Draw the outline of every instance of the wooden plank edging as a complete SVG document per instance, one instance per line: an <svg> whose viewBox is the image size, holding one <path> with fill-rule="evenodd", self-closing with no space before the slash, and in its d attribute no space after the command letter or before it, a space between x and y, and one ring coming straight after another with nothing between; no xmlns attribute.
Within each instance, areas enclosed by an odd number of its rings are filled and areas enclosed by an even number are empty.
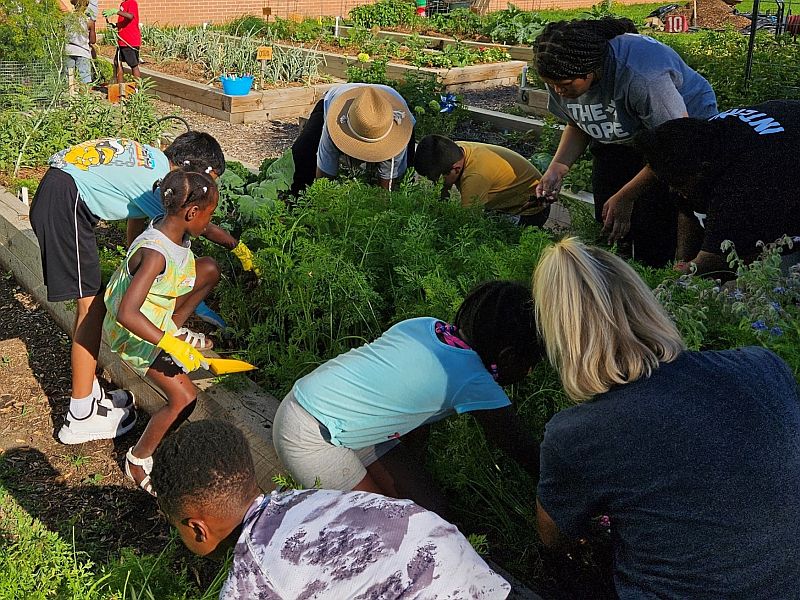
<svg viewBox="0 0 800 600"><path fill-rule="evenodd" d="M205 371L192 373L192 379L199 389L198 405L190 420L220 418L231 422L245 434L248 439L255 464L258 483L263 490L269 491L275 488L271 477L283 471L272 445L271 430L273 418L279 404L278 400L242 376L242 387L236 391L227 390L225 385ZM69 302L51 303L46 300L46 289L43 282L38 242L30 226L27 206L0 186L0 264L12 272L18 281L51 316L64 331L71 335L74 324L75 313ZM133 391L137 399L137 406L151 413L163 405L164 399L162 392L131 369L103 341L98 362L117 385Z"/></svg>

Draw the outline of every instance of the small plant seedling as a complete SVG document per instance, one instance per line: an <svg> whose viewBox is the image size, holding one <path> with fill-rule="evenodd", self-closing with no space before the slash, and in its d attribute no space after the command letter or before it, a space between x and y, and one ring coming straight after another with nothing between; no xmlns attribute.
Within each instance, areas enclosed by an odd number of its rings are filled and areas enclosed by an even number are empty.
<svg viewBox="0 0 800 600"><path fill-rule="evenodd" d="M105 477L105 476L99 473L96 473L91 475L84 479L84 482L93 485L100 485Z"/></svg>
<svg viewBox="0 0 800 600"><path fill-rule="evenodd" d="M10 365L11 363L11 358L7 356L0 356L0 366L5 367Z"/></svg>
<svg viewBox="0 0 800 600"><path fill-rule="evenodd" d="M76 468L80 468L88 464L91 460L89 456L80 455L79 453L75 455L71 455L68 460L71 465Z"/></svg>

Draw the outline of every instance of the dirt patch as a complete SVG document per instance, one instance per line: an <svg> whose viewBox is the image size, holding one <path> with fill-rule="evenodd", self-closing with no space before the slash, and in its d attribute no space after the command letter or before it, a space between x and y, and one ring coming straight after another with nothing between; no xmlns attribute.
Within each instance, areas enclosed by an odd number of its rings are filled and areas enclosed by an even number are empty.
<svg viewBox="0 0 800 600"><path fill-rule="evenodd" d="M723 29L731 26L738 29L748 26L750 23L750 19L734 13L734 9L722 0L697 0L697 26L702 28L713 29ZM668 14L678 14L684 16L690 24L693 6L693 2L689 2L675 12Z"/></svg>
<svg viewBox="0 0 800 600"><path fill-rule="evenodd" d="M70 339L17 283L9 273L0 272L0 424L0 483L26 511L67 540L74 540L76 550L86 552L96 563L116 560L122 547L129 547L138 552L159 554L169 540L169 526L159 513L155 500L143 492L136 490L123 474L121 466L124 453L138 438L146 423L147 417L140 412L136 428L122 438L68 446L60 444L54 437L67 412L70 392ZM178 553L182 561L189 561L197 579L207 584L219 568L217 563L193 558L182 546Z"/></svg>

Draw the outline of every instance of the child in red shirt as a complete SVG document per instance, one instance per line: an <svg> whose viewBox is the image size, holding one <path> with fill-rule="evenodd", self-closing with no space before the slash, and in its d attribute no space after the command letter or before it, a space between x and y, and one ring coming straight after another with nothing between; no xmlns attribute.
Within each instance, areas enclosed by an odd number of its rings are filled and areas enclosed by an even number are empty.
<svg viewBox="0 0 800 600"><path fill-rule="evenodd" d="M103 14L107 19L118 14L118 20L116 25L118 32L118 46L114 61L117 84L122 83L124 74L122 65L123 61L130 66L132 74L136 79L141 77L139 66L139 52L141 44L141 34L139 26L139 12L136 0L122 0L118 9L106 9Z"/></svg>

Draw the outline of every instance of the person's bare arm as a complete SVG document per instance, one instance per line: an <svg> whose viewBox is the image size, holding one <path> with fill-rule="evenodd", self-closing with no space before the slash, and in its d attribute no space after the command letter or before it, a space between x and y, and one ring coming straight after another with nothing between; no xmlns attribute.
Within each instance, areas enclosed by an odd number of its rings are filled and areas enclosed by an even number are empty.
<svg viewBox="0 0 800 600"><path fill-rule="evenodd" d="M703 240L704 232L702 227L695 216L683 210L679 210L677 224L677 240L676 259L679 261L687 261L698 254Z"/></svg>
<svg viewBox="0 0 800 600"><path fill-rule="evenodd" d="M572 124L568 124L563 131L556 153L548 168L543 175L535 191L537 197L545 197L551 200L556 200L564 178L570 168L586 149L591 139L585 132Z"/></svg>
<svg viewBox="0 0 800 600"><path fill-rule="evenodd" d="M715 254L701 250L694 258L687 262L680 262L676 264L675 269L683 273L687 273L691 272L691 263L696 265L696 274L701 275L728 270L729 267L724 257L720 254Z"/></svg>
<svg viewBox="0 0 800 600"><path fill-rule="evenodd" d="M154 281L164 270L166 266L165 258L158 251L146 248L142 248L130 259L129 264L135 271L130 284L120 304L116 318L117 322L137 336L155 345L159 343L165 333L157 327L141 312L141 308L151 288Z"/></svg>
<svg viewBox="0 0 800 600"><path fill-rule="evenodd" d="M613 243L626 235L630 231L631 216L635 200L657 183L658 177L647 164L639 173L606 201L603 207L602 215L604 223L604 230L609 236L609 241Z"/></svg>
<svg viewBox="0 0 800 600"><path fill-rule="evenodd" d="M131 13L123 11L119 11L117 14L121 17L127 20L132 20L135 16Z"/></svg>
<svg viewBox="0 0 800 600"><path fill-rule="evenodd" d="M58 0L58 4L59 8L61 11L69 13L74 12L74 8L70 1L68 0Z"/></svg>
<svg viewBox="0 0 800 600"><path fill-rule="evenodd" d="M91 47L92 58L96 58L96 51L95 46L97 42L96 33L96 24L93 19L89 19L87 23L88 27L88 31L89 43Z"/></svg>
<svg viewBox="0 0 800 600"><path fill-rule="evenodd" d="M378 177L377 180L380 187L387 190L392 189L390 190L395 190L399 184L400 180L401 179L397 178L391 180ZM391 187L389 186L391 182Z"/></svg>
<svg viewBox="0 0 800 600"><path fill-rule="evenodd" d="M571 545L551 517L545 510L537 498L536 506L537 512L537 530L542 543L549 548L558 548Z"/></svg>
<svg viewBox="0 0 800 600"><path fill-rule="evenodd" d="M323 178L330 179L334 179L334 176L326 173L323 171L318 167L316 169L316 173L315 177L318 179Z"/></svg>
<svg viewBox="0 0 800 600"><path fill-rule="evenodd" d="M539 477L539 443L519 421L512 406L498 409L480 410L471 413L484 431L486 439L501 449L512 458L537 482Z"/></svg>

